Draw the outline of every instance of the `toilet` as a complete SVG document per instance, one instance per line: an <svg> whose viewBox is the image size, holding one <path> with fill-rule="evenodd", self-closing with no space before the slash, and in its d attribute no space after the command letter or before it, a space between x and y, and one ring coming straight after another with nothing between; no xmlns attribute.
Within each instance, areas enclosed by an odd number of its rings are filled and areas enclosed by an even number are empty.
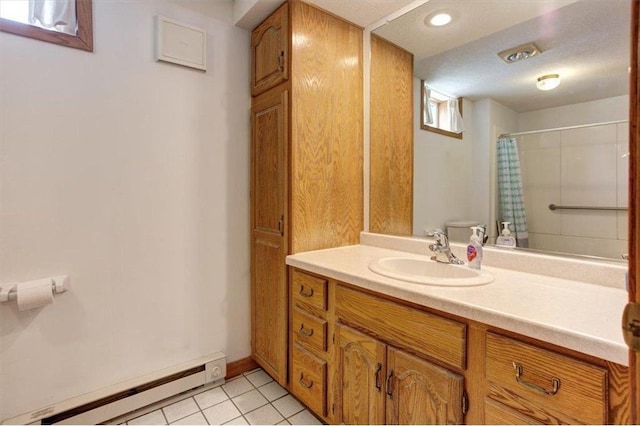
<svg viewBox="0 0 640 426"><path fill-rule="evenodd" d="M449 221L445 223L447 235L449 241L454 242L458 242L465 243L469 241L472 233L470 227L479 225L479 222L470 220L459 220L455 221Z"/></svg>

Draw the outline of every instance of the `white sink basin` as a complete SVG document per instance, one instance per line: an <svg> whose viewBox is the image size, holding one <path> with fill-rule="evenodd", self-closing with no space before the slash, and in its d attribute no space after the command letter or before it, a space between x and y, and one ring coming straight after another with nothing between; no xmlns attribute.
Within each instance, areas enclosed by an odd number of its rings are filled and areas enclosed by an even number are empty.
<svg viewBox="0 0 640 426"><path fill-rule="evenodd" d="M409 282L428 285L460 287L467 286L475 286L488 284L494 281L494 277L485 272L471 269L464 265L458 265L446 264L427 259L396 257L392 257L372 261L369 265L369 269L373 272L383 276Z"/></svg>

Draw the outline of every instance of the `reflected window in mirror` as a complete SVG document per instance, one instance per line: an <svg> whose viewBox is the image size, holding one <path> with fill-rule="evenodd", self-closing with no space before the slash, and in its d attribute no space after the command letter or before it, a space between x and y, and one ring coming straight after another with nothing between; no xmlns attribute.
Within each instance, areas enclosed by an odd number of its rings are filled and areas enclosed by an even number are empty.
<svg viewBox="0 0 640 426"><path fill-rule="evenodd" d="M92 0L0 0L0 31L6 32L56 44L88 51L93 51L92 11Z"/></svg>
<svg viewBox="0 0 640 426"><path fill-rule="evenodd" d="M458 139L462 139L463 132L462 103L462 99L448 96L430 88L426 82L422 79L421 84L421 94L422 98L421 107L421 129L433 132Z"/></svg>

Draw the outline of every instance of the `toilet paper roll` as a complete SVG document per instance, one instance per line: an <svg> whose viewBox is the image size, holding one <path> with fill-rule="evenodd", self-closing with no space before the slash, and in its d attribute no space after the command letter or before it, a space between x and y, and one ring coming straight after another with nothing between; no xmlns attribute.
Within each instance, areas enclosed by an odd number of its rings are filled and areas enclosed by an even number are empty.
<svg viewBox="0 0 640 426"><path fill-rule="evenodd" d="M27 282L19 283L16 288L17 303L19 311L22 311L44 306L53 303L54 299L53 296L51 279L42 279Z"/></svg>

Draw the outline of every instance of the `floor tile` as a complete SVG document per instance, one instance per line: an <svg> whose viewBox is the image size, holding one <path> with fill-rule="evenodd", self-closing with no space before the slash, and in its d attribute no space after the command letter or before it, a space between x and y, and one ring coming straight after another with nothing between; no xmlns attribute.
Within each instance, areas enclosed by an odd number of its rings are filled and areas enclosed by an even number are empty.
<svg viewBox="0 0 640 426"><path fill-rule="evenodd" d="M278 425L290 425L290 423L286 420L281 421L283 422L278 423Z"/></svg>
<svg viewBox="0 0 640 426"><path fill-rule="evenodd" d="M208 422L213 425L222 424L236 418L241 416L241 414L235 406L231 400L228 400L203 410L203 412Z"/></svg>
<svg viewBox="0 0 640 426"><path fill-rule="evenodd" d="M128 425L166 425L167 421L164 415L160 409L159 410L153 411L149 413L144 415L128 421Z"/></svg>
<svg viewBox="0 0 640 426"><path fill-rule="evenodd" d="M291 395L286 396L272 402L272 405L286 418L288 418L304 409L304 406L300 403Z"/></svg>
<svg viewBox="0 0 640 426"><path fill-rule="evenodd" d="M277 382L273 381L257 389L266 397L268 401L273 401L287 394L287 389L282 388Z"/></svg>
<svg viewBox="0 0 640 426"><path fill-rule="evenodd" d="M225 383L222 387L229 397L232 398L241 394L249 391L254 389L254 386L243 376Z"/></svg>
<svg viewBox="0 0 640 426"><path fill-rule="evenodd" d="M268 383L274 381L267 373L262 370L258 370L249 374L245 374L245 377L256 387L260 387Z"/></svg>
<svg viewBox="0 0 640 426"><path fill-rule="evenodd" d="M224 424L227 425L250 425L244 417L239 417L237 418L232 420Z"/></svg>
<svg viewBox="0 0 640 426"><path fill-rule="evenodd" d="M232 399L233 402L243 414L254 410L264 405L269 404L267 400L259 391L255 389L251 391L240 395Z"/></svg>
<svg viewBox="0 0 640 426"><path fill-rule="evenodd" d="M183 418L175 422L171 423L171 425L208 425L207 421L202 413L203 412L198 411L198 412L189 416Z"/></svg>
<svg viewBox="0 0 640 426"><path fill-rule="evenodd" d="M193 396L201 410L210 407L228 399L229 399L226 393L222 389L221 387L217 387Z"/></svg>
<svg viewBox="0 0 640 426"><path fill-rule="evenodd" d="M309 411L305 409L299 413L287 419L292 425L321 425L322 423L313 415Z"/></svg>
<svg viewBox="0 0 640 426"><path fill-rule="evenodd" d="M199 411L199 409L194 399L193 398L189 398L177 402L162 408L168 422L172 423L182 418L186 417Z"/></svg>
<svg viewBox="0 0 640 426"><path fill-rule="evenodd" d="M284 419L272 405L268 404L249 413L245 415L248 422L253 425L274 425L282 421Z"/></svg>

